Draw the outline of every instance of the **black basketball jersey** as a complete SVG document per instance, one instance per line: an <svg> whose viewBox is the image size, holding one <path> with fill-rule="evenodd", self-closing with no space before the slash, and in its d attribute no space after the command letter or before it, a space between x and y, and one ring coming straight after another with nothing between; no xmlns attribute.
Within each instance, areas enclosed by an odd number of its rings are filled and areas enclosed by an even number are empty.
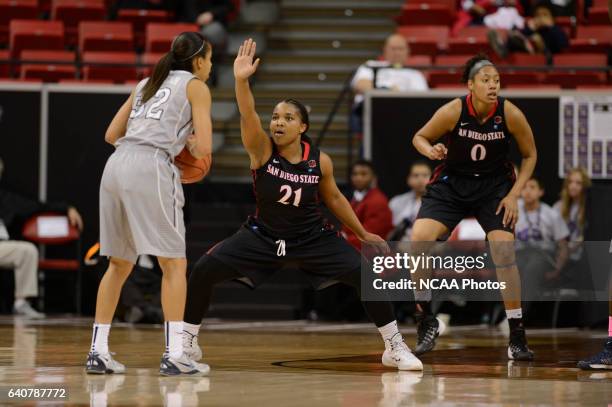
<svg viewBox="0 0 612 407"><path fill-rule="evenodd" d="M512 136L507 127L504 112L504 99L500 96L483 124L479 123L471 99L471 94L461 98L462 108L460 118L448 138L447 147L448 151L444 167L449 170L459 174L480 176L500 172L506 165L508 161L509 144Z"/></svg>
<svg viewBox="0 0 612 407"><path fill-rule="evenodd" d="M302 161L293 165L279 154L274 143L272 154L268 161L261 167L253 172L257 212L255 216L255 221L263 226L267 232L278 238L287 239L293 239L304 235L316 228L323 226L324 222L319 206L319 184L322 174L320 166L320 152L307 137L303 136L301 141L303 153Z"/></svg>

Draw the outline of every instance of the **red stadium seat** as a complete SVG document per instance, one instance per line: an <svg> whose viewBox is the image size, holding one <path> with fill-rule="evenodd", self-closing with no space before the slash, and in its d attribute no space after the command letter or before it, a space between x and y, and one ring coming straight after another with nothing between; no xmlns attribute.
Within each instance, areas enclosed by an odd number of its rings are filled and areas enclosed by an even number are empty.
<svg viewBox="0 0 612 407"><path fill-rule="evenodd" d="M52 4L51 17L54 20L59 20L64 22L66 33L66 41L68 45L75 45L77 41L78 25L80 21L92 21L103 20L106 16L106 8L103 0L54 0Z"/></svg>
<svg viewBox="0 0 612 407"><path fill-rule="evenodd" d="M612 45L612 25L603 25L601 26L578 26L577 31L576 38L570 41L570 52L595 52L597 53L602 52L607 52L608 48Z"/></svg>
<svg viewBox="0 0 612 407"><path fill-rule="evenodd" d="M606 24L610 22L609 18L608 7L607 6L603 7L591 7L589 10L589 15L588 20L589 24Z"/></svg>
<svg viewBox="0 0 612 407"><path fill-rule="evenodd" d="M137 69L135 65L137 62L137 57L135 53L127 52L98 52L90 51L82 53L83 71L83 78L90 80L95 80L100 79L107 80L111 80L116 83L122 83L128 80L137 80Z"/></svg>
<svg viewBox="0 0 612 407"><path fill-rule="evenodd" d="M131 9L119 9L117 17L117 21L129 22L133 24L135 35L136 43L138 47L143 47L145 38L145 28L148 23L164 23L171 20L171 16L169 12L161 10Z"/></svg>
<svg viewBox="0 0 612 407"><path fill-rule="evenodd" d="M438 54L442 50L446 50L447 42L449 35L449 28L446 26L399 26L396 32L405 37L413 54L424 54L433 56Z"/></svg>
<svg viewBox="0 0 612 407"><path fill-rule="evenodd" d="M37 1L35 0L0 0L0 44L6 44L8 41L8 26L11 19L36 19L39 13Z"/></svg>
<svg viewBox="0 0 612 407"><path fill-rule="evenodd" d="M10 77L11 69L10 58L11 60L10 54L8 50L0 50L0 77L2 78L6 78Z"/></svg>
<svg viewBox="0 0 612 407"><path fill-rule="evenodd" d="M590 72L579 71L575 72L552 72L548 73L544 81L547 84L555 84L565 88L573 89L580 85L601 85L606 83L606 75L602 72Z"/></svg>
<svg viewBox="0 0 612 407"><path fill-rule="evenodd" d="M473 55L441 55L436 58L435 65L440 66L453 66L460 67L464 65Z"/></svg>
<svg viewBox="0 0 612 407"><path fill-rule="evenodd" d="M461 37L450 38L448 41L448 47L447 52L450 54L476 54L481 52L488 53L490 50L490 46L488 40L471 36Z"/></svg>
<svg viewBox="0 0 612 407"><path fill-rule="evenodd" d="M518 66L547 66L547 59L545 55L539 54L518 53L514 53L510 55L509 61L511 65Z"/></svg>
<svg viewBox="0 0 612 407"><path fill-rule="evenodd" d="M85 79L76 79L72 78L74 79L61 79L57 82L61 84L72 85L98 85L96 84L105 85L112 85L114 81L110 80L96 79L97 80Z"/></svg>
<svg viewBox="0 0 612 407"><path fill-rule="evenodd" d="M404 63L405 66L412 67L427 67L432 65L432 58L428 55L413 55L408 57L407 57Z"/></svg>
<svg viewBox="0 0 612 407"><path fill-rule="evenodd" d="M134 51L134 38L131 24L124 22L81 22L79 25L79 48L81 52L88 51Z"/></svg>
<svg viewBox="0 0 612 407"><path fill-rule="evenodd" d="M598 85L578 85L575 90L600 91L606 91L608 92L612 91L612 84L602 84Z"/></svg>
<svg viewBox="0 0 612 407"><path fill-rule="evenodd" d="M607 67L607 55L603 54L558 54L553 57L553 64L556 66L564 66L587 67Z"/></svg>
<svg viewBox="0 0 612 407"><path fill-rule="evenodd" d="M428 83L431 88L435 88L453 86L457 85L461 83L461 77L462 73L458 70L447 70L443 71L433 71L429 73Z"/></svg>
<svg viewBox="0 0 612 407"><path fill-rule="evenodd" d="M21 61L27 61L22 64L20 78L24 79L35 78L41 79L45 82L56 82L61 79L70 78L75 78L76 74L76 69L74 65L75 55L73 52L63 51L26 50L21 52ZM58 62L69 62L72 64L58 64ZM49 62L47 63L39 63L35 64L29 62Z"/></svg>
<svg viewBox="0 0 612 407"><path fill-rule="evenodd" d="M557 90L561 90L561 87L558 85L545 84L537 83L533 83L531 84L509 84L508 86L504 86L505 89L512 90L522 90L520 89L529 90L537 89L540 90L550 90L554 91Z"/></svg>
<svg viewBox="0 0 612 407"><path fill-rule="evenodd" d="M401 15L397 19L398 23L402 25L450 25L454 19L455 9L443 4L435 4L427 3L415 4L411 3L403 5Z"/></svg>
<svg viewBox="0 0 612 407"><path fill-rule="evenodd" d="M12 20L10 23L10 43L11 55L14 57L19 56L22 50L28 49L60 50L64 48L64 27L62 22L58 21L20 20Z"/></svg>
<svg viewBox="0 0 612 407"><path fill-rule="evenodd" d="M456 36L460 38L473 37L473 38L487 40L487 35L491 28L484 26L469 26L463 28L458 32Z"/></svg>
<svg viewBox="0 0 612 407"><path fill-rule="evenodd" d="M145 52L167 52L170 50L171 44L175 37L179 34L186 31L197 31L199 27L195 24L173 23L151 23L147 25L146 29Z"/></svg>
<svg viewBox="0 0 612 407"><path fill-rule="evenodd" d="M518 85L533 84L537 84L541 83L544 73L539 72L525 71L513 71L509 72L501 72L501 84L503 88L509 85Z"/></svg>
<svg viewBox="0 0 612 407"><path fill-rule="evenodd" d="M142 68L141 73L141 77L146 77L151 76L152 70L155 65L164 54L162 53L143 53L141 63L148 66Z"/></svg>

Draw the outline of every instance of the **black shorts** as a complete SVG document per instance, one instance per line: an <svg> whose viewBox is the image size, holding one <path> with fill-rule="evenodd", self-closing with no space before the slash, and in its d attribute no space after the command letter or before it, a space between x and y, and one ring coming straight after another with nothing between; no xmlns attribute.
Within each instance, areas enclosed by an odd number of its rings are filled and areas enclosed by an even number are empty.
<svg viewBox="0 0 612 407"><path fill-rule="evenodd" d="M416 219L426 218L439 221L452 231L461 220L467 217L475 217L486 233L496 230L501 230L515 233L509 225L503 226L503 209L497 216L495 212L500 202L509 192L513 186L515 179L513 169L509 167L496 174L477 177L452 173L442 168L436 169L423 197L421 207Z"/></svg>
<svg viewBox="0 0 612 407"><path fill-rule="evenodd" d="M334 230L327 227L318 228L299 239L285 241L284 254L281 249L279 239L269 235L263 227L249 220L235 234L219 243L210 250L208 254L230 267L246 278L249 281L240 280L247 283L251 288L255 288L279 270L288 267L293 267L305 273L307 277L315 289L324 288L337 282L337 278L350 272L360 272L361 264L361 254Z"/></svg>

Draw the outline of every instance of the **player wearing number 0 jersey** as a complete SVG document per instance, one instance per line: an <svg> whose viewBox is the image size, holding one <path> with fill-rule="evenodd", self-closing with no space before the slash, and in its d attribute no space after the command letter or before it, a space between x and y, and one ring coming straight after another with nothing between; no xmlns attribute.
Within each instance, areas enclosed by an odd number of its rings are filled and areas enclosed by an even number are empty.
<svg viewBox="0 0 612 407"><path fill-rule="evenodd" d="M502 293L511 330L508 359L531 360L534 354L528 348L522 321L520 278L514 259L514 228L518 215L517 199L523 187L532 174L536 161L536 149L531 129L524 115L514 104L498 96L500 85L500 76L495 66L483 54L468 60L462 77L470 92L467 96L453 100L440 108L429 121L413 138L413 144L420 153L433 160L444 160L434 172L426 191L412 233L413 247L426 246L423 242L434 241L453 230L462 219L468 216L475 216L487 235L499 281L506 282L506 288ZM432 350L441 327L430 311L431 291L415 291L419 311L418 342L414 352L418 354ZM523 158L517 178L507 156L511 139L515 140ZM438 143L439 138L447 135L447 144ZM427 271L421 270L418 275L427 278Z"/></svg>
<svg viewBox="0 0 612 407"><path fill-rule="evenodd" d="M160 375L204 374L209 370L206 365L194 363L182 353L182 321L186 292L186 276L185 231L183 216L184 200L179 171L172 160L186 147L196 159L210 156L212 145L212 126L210 117L211 99L210 92L205 83L210 73L212 49L201 33L185 32L176 37L169 52L164 55L155 66L152 76L139 83L133 92L114 117L105 135L105 140L117 148L106 163L100 186L100 254L109 257L109 266L99 286L91 347L86 364L86 371L91 374L124 373L125 367L113 359L109 350L108 341L110 326L122 287L139 255L147 254L157 256L163 272L161 296L165 320L166 349L160 362Z"/></svg>
<svg viewBox="0 0 612 407"><path fill-rule="evenodd" d="M352 286L359 293L361 289L361 255L330 226L326 225L319 211L319 202L323 201L334 215L362 240L376 245L383 250L388 248L383 239L364 230L347 200L339 191L334 179L331 158L317 149L306 135L309 124L308 111L301 103L293 99L287 99L277 104L272 114L269 136L262 127L247 79L255 73L259 60L254 59L256 44L250 39L243 43L234 64L236 95L241 116L242 141L250 157L258 212L249 219L238 232L215 246L198 261L189 278L185 316L184 351L197 361L203 356L196 340L202 319L208 309L213 288L218 283L229 280L238 280L253 288L286 266L292 266L305 273L315 288L320 289L339 282ZM390 302L363 302L366 310L377 326L385 343L382 363L403 370L422 370L423 366L406 345L398 329Z"/></svg>

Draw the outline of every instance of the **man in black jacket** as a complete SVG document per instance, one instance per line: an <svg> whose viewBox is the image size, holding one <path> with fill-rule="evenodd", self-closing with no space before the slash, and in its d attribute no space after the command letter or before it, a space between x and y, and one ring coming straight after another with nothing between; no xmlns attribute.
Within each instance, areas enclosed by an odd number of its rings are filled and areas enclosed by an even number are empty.
<svg viewBox="0 0 612 407"><path fill-rule="evenodd" d="M14 314L32 318L41 318L45 315L34 310L26 299L38 296L38 251L36 246L29 242L10 239L9 230L17 234L16 229L28 218L37 213L49 211L54 212L66 213L71 225L75 226L81 231L83 227L83 221L78 211L74 207L59 203L43 203L29 199L18 194L5 189L0 186L0 267L14 269L15 277L15 291ZM2 175L3 163L0 158L0 180Z"/></svg>

